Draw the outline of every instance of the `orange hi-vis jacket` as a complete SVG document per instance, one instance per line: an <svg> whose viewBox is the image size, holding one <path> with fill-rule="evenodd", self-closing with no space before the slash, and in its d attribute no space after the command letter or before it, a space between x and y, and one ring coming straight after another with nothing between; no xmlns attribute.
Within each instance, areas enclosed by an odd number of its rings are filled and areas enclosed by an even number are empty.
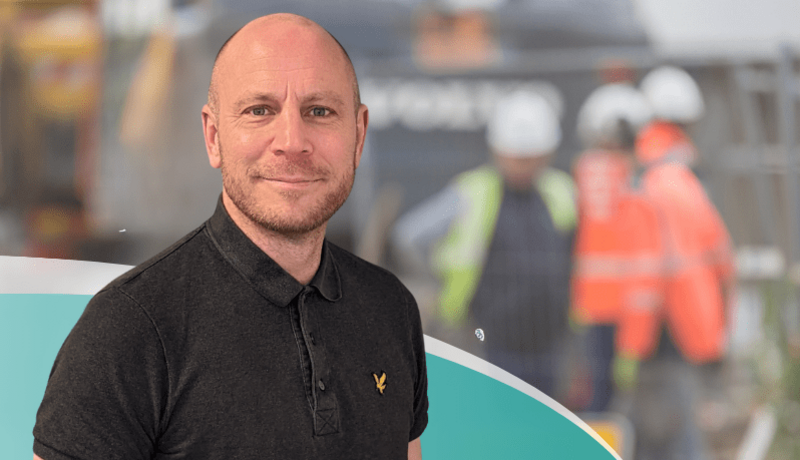
<svg viewBox="0 0 800 460"><path fill-rule="evenodd" d="M661 280L661 245L657 217L653 208L646 200L630 189L632 170L631 160L621 152L597 149L584 152L574 164L574 176L578 190L579 224L576 235L572 289L572 317L582 324L616 324L624 319L627 328L655 320L651 311L658 305ZM633 334L622 336L617 333L618 345L627 348L641 348L642 339ZM645 319L640 318L645 311Z"/></svg>
<svg viewBox="0 0 800 460"><path fill-rule="evenodd" d="M678 125L662 120L656 120L644 127L637 136L636 145L636 159L644 166L664 161L677 161L689 165L693 164L697 156L695 147L691 140Z"/></svg>
<svg viewBox="0 0 800 460"><path fill-rule="evenodd" d="M672 339L687 360L694 363L710 362L722 358L726 345L726 308L723 290L734 274L730 237L722 220L698 179L685 163L665 159L651 164L643 176L641 184L644 195L656 208L660 222L663 240L665 278L663 311L653 310L653 316L662 316L667 323ZM656 343L660 327L653 330L649 327L637 327L640 334L652 331L653 337L644 338ZM648 357L643 347L635 355L640 358ZM647 324L661 323L655 318L649 318ZM642 149L650 146L645 142L637 142ZM646 157L654 157L649 152L638 152Z"/></svg>
<svg viewBox="0 0 800 460"><path fill-rule="evenodd" d="M615 340L615 347L617 354L630 358L643 359L651 355L656 349L663 319L663 312L665 284L664 267L665 245L658 212L652 202L644 194L631 191L626 197L621 207L618 219L620 245L628 255L625 295L616 323Z"/></svg>

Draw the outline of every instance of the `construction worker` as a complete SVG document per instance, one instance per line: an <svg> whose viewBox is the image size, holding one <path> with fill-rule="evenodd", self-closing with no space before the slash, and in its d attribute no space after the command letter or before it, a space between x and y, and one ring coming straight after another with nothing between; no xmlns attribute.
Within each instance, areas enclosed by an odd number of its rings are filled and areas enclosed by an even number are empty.
<svg viewBox="0 0 800 460"><path fill-rule="evenodd" d="M641 89L654 111L655 120L642 131L637 141L637 157L645 169L642 179L642 190L656 205L665 227L665 242L667 249L668 282L666 292L666 316L675 344L688 361L698 365L722 359L726 344L726 303L734 273L730 238L725 224L697 178L689 167L696 157L695 148L681 126L695 121L703 115L704 106L698 86L685 71L672 67L661 67L648 74L641 83Z"/></svg>
<svg viewBox="0 0 800 460"><path fill-rule="evenodd" d="M487 127L487 143L492 153L491 163L458 175L444 190L401 217L393 233L394 242L401 252L425 254L441 282L437 310L439 321L448 326L482 339L480 352L490 362L521 378L552 397L556 395L561 347L567 331L572 246L577 215L573 184L568 174L548 166L561 140L560 120L547 100L536 92L516 91L500 99Z"/></svg>
<svg viewBox="0 0 800 460"><path fill-rule="evenodd" d="M695 420L694 410L701 387L700 365L717 362L723 358L726 346L726 306L733 277L731 242L725 225L700 183L689 167L696 157L696 150L681 126L700 119L705 109L697 83L684 71L674 67L660 67L651 72L641 81L640 88L653 109L655 120L640 132L636 145L637 158L645 169L641 179L642 191L656 208L661 225L664 250L664 302L662 308L651 312L650 325L665 323L668 333L661 333L662 326L646 329L652 336L640 338L649 346L627 349L627 356L618 356L615 368L618 381L636 382L633 420L639 431L638 455L642 458L675 458L698 459L706 458L705 446Z"/></svg>
<svg viewBox="0 0 800 460"><path fill-rule="evenodd" d="M587 98L578 114L577 130L586 148L574 162L573 171L578 191L580 224L577 231L575 249L575 268L572 284L572 319L583 336L585 359L588 363L591 385L580 386L586 395L578 395L584 411L597 412L606 411L612 395L611 363L614 356L614 338L617 322L622 320L622 311L632 312L655 309L658 301L660 280L660 243L658 223L654 210L633 187L635 163L634 146L636 132L651 119L651 109L642 94L630 84L617 83L600 86ZM619 346L629 348L636 328L629 327L639 321L633 316L627 315L624 335L619 338Z"/></svg>

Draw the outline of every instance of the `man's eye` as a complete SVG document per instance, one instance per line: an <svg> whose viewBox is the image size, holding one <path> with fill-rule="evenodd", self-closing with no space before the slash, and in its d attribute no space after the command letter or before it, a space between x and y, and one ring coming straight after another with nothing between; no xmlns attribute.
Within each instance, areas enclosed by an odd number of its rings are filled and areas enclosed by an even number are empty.
<svg viewBox="0 0 800 460"><path fill-rule="evenodd" d="M328 115L330 111L327 109L323 107L314 107L312 110L312 115L316 117L320 117Z"/></svg>
<svg viewBox="0 0 800 460"><path fill-rule="evenodd" d="M251 114L257 116L263 116L267 114L267 109L264 107L257 107L250 110Z"/></svg>

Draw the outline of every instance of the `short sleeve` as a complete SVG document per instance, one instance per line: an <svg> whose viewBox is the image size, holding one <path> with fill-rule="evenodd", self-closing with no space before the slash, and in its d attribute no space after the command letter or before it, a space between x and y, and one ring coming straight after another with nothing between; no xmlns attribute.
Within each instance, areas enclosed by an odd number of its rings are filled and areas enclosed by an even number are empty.
<svg viewBox="0 0 800 460"><path fill-rule="evenodd" d="M413 296L407 292L408 303L409 307L408 313L411 336L411 341L416 362L416 377L414 385L414 393L413 424L410 430L409 438L409 442L414 440L421 436L427 425L428 421L428 401L427 392L428 382L427 377L426 356L424 346L424 341L419 310Z"/></svg>
<svg viewBox="0 0 800 460"><path fill-rule="evenodd" d="M87 459L150 459L154 452L168 387L167 369L162 346L153 323L137 303L118 289L111 288L96 295L90 302L59 351L50 375L43 400L38 411L34 431L34 453L46 460Z"/></svg>

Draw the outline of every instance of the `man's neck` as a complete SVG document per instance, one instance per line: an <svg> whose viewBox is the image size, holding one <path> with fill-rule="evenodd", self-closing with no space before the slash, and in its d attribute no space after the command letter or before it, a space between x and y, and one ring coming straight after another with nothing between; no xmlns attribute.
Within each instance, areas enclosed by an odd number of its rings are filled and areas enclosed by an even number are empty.
<svg viewBox="0 0 800 460"><path fill-rule="evenodd" d="M307 285L317 272L320 263L326 225L306 233L294 235L287 235L268 230L253 221L239 210L233 203L226 194L223 194L223 203L228 213L233 221L251 241L301 284Z"/></svg>

